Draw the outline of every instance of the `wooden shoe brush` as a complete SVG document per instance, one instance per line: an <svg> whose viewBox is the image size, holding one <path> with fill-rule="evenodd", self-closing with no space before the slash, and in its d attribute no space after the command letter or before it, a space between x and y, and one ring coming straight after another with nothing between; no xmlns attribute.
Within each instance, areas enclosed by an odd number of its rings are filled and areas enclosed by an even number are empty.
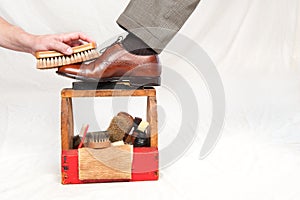
<svg viewBox="0 0 300 200"><path fill-rule="evenodd" d="M72 47L73 53L70 55L65 55L59 52L55 51L42 51L36 52L37 66L38 69L46 69L58 67L63 65L67 65L86 61L97 58L101 55L100 54L96 49L96 44L94 43L88 43L83 45Z"/></svg>

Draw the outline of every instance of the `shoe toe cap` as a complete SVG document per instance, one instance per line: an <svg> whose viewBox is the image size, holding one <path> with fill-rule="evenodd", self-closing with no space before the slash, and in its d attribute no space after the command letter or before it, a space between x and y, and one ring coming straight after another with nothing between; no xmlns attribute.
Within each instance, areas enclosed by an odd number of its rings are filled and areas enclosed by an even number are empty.
<svg viewBox="0 0 300 200"><path fill-rule="evenodd" d="M73 64L71 65L66 65L58 68L58 72L64 74L74 74L74 75L78 74L81 64Z"/></svg>

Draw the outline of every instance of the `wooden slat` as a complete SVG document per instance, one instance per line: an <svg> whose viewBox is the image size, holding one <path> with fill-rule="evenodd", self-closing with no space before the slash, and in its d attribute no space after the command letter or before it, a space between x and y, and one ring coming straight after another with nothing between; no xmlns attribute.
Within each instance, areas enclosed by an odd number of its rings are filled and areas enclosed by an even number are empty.
<svg viewBox="0 0 300 200"><path fill-rule="evenodd" d="M120 180L125 179L131 179L132 163L133 147L130 145L122 145L124 146L111 147L102 149L98 149L82 148L78 149L78 156L79 164L78 168L79 172L79 180L85 180L98 179L102 180L107 179L113 180L114 179Z"/></svg>
<svg viewBox="0 0 300 200"><path fill-rule="evenodd" d="M62 150L68 150L72 148L73 144L73 138L74 132L73 134L74 129L73 120L72 99L70 98L62 98L61 101L61 144Z"/></svg>
<svg viewBox="0 0 300 200"><path fill-rule="evenodd" d="M61 96L64 97L105 97L124 96L156 96L156 92L155 89L150 89L126 90L109 90L111 89L103 90L77 90L67 89L63 89L61 93Z"/></svg>
<svg viewBox="0 0 300 200"><path fill-rule="evenodd" d="M153 147L157 147L158 145L158 127L157 110L157 101L155 96L149 96L147 99L147 121L149 122L151 138L150 142L150 146Z"/></svg>

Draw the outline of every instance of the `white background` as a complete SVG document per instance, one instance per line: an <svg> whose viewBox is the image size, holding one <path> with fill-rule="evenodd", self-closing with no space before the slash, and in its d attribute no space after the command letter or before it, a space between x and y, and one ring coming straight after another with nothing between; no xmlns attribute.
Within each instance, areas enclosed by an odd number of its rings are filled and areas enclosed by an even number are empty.
<svg viewBox="0 0 300 200"><path fill-rule="evenodd" d="M60 89L71 86L72 80L57 76L54 70L35 70L35 58L31 55L0 49L0 94L0 199L131 199L215 199L246 200L250 199L279 200L295 200L300 198L299 184L300 174L300 71L299 64L300 58L299 15L299 0L203 0L180 32L197 42L208 54L214 62L223 81L226 97L226 119L221 138L213 152L203 160L198 159L200 148L210 123L211 111L210 99L204 81L199 77L194 77L188 67L179 59L165 53L160 54L163 64L192 77L190 81L199 103L199 125L197 129L198 136L188 152L170 167L161 170L160 180L156 182L145 182L102 184L72 185L64 186L60 184ZM17 0L0 0L0 15L12 23L20 26L30 33L41 34L82 31L101 43L123 31L114 23L129 1L83 0ZM160 124L160 148L166 147L174 137L180 121L180 107L174 95L161 87L158 91L158 102L165 115L165 121ZM100 127L105 129L114 111L108 110L108 114L99 116ZM100 112L109 102L96 102L95 113ZM131 107L132 114L137 115L137 107Z"/></svg>

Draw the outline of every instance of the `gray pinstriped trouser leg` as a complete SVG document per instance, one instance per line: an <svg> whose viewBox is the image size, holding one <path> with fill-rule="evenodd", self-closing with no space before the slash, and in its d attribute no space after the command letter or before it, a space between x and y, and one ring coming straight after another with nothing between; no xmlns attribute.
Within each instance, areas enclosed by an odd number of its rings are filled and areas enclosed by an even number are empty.
<svg viewBox="0 0 300 200"><path fill-rule="evenodd" d="M158 53L160 53L179 30L197 6L200 0L131 0L130 2L124 11L120 16L117 21L118 24L134 34L141 39Z"/></svg>

